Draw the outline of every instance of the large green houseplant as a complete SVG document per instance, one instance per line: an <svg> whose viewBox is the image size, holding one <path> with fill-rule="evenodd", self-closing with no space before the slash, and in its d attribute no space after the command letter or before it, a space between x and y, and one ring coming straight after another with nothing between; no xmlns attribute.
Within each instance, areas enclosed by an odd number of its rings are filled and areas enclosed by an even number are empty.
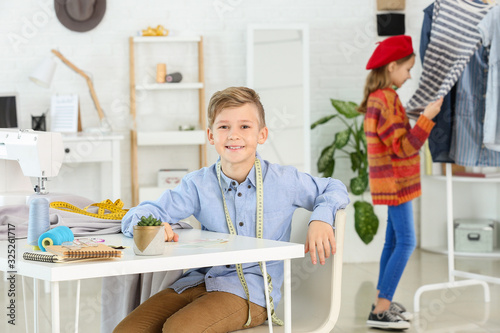
<svg viewBox="0 0 500 333"><path fill-rule="evenodd" d="M358 117L363 115L357 111L358 104L351 102L331 99L331 103L336 112L320 119L311 125L311 129L335 119L339 120L345 125L345 129L335 133L333 142L323 149L317 162L318 172L322 173L324 177L331 177L334 173L337 158L346 158L350 159L351 169L356 175L350 181L350 191L355 195L361 196L367 189L369 184L368 177L367 143L364 132L362 120L358 123ZM361 239L365 244L369 244L372 240L377 231L379 223L378 219L374 212L372 204L363 200L359 200L354 203L355 217L355 229Z"/></svg>

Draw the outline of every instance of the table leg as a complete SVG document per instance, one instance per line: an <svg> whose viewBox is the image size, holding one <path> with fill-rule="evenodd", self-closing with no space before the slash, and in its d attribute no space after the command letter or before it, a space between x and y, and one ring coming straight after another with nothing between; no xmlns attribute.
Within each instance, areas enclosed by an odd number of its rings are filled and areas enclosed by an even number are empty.
<svg viewBox="0 0 500 333"><path fill-rule="evenodd" d="M38 280L35 278L33 278L33 288L34 308L34 333L38 333Z"/></svg>
<svg viewBox="0 0 500 333"><path fill-rule="evenodd" d="M287 258L284 262L284 333L291 333L292 331L291 326L292 328L291 303L291 260Z"/></svg>
<svg viewBox="0 0 500 333"><path fill-rule="evenodd" d="M76 304L75 323L75 333L78 333L79 319L79 308L80 296L81 280L77 280L76 300Z"/></svg>
<svg viewBox="0 0 500 333"><path fill-rule="evenodd" d="M52 329L52 333L59 333L60 331L60 324L59 311L60 313L59 304L59 282L57 281L52 281L51 284L51 309Z"/></svg>

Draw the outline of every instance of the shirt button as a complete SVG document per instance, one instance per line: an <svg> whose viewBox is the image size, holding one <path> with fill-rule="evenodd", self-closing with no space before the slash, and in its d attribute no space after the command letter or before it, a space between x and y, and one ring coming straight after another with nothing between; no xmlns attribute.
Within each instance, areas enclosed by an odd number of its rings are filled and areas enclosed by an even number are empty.
<svg viewBox="0 0 500 333"><path fill-rule="evenodd" d="M243 227L242 226L245 224L243 222L239 222L239 226Z"/></svg>
<svg viewBox="0 0 500 333"><path fill-rule="evenodd" d="M231 266L230 265L226 265L226 268L230 268Z"/></svg>
<svg viewBox="0 0 500 333"><path fill-rule="evenodd" d="M234 187L236 184L236 182L234 181L231 183Z"/></svg>
<svg viewBox="0 0 500 333"><path fill-rule="evenodd" d="M208 276L207 278L212 278L212 276Z"/></svg>
<svg viewBox="0 0 500 333"><path fill-rule="evenodd" d="M242 193L240 191L238 194L238 197L241 197L242 195Z"/></svg>
<svg viewBox="0 0 500 333"><path fill-rule="evenodd" d="M248 185L248 189L252 188L251 187L251 185Z"/></svg>
<svg viewBox="0 0 500 333"><path fill-rule="evenodd" d="M229 188L228 191L231 191L233 189Z"/></svg>

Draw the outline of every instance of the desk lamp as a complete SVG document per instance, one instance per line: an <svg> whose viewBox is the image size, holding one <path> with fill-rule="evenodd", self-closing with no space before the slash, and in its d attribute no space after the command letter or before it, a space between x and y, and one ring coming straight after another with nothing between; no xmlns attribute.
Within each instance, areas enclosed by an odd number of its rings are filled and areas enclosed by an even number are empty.
<svg viewBox="0 0 500 333"><path fill-rule="evenodd" d="M93 101L99 116L101 127L100 129L106 131L110 131L111 127L101 107L96 94L94 88L91 78L87 74L77 67L61 54L59 51L52 49L51 52L65 64L77 73L84 77L86 81L90 91L91 97ZM56 67L56 63L53 58L47 58L29 77L32 81L43 87L48 88L50 87L52 80Z"/></svg>

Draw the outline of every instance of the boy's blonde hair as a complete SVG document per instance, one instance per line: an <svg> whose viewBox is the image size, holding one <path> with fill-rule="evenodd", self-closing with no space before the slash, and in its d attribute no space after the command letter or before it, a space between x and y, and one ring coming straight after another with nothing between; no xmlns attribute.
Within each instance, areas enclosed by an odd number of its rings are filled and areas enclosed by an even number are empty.
<svg viewBox="0 0 500 333"><path fill-rule="evenodd" d="M254 104L257 108L260 128L266 127L265 120L265 113L258 94L252 89L245 87L230 87L214 93L211 98L208 107L208 126L211 130L216 117L223 109L228 108L238 107L248 103Z"/></svg>
<svg viewBox="0 0 500 333"><path fill-rule="evenodd" d="M367 109L367 104L369 96L371 93L377 90L389 87L392 83L390 79L388 68L389 64L384 65L384 66L377 68L371 70L368 75L366 80L363 99L357 110L361 113L366 113ZM396 64L400 65L416 55L413 53L405 57L397 60L396 59Z"/></svg>

